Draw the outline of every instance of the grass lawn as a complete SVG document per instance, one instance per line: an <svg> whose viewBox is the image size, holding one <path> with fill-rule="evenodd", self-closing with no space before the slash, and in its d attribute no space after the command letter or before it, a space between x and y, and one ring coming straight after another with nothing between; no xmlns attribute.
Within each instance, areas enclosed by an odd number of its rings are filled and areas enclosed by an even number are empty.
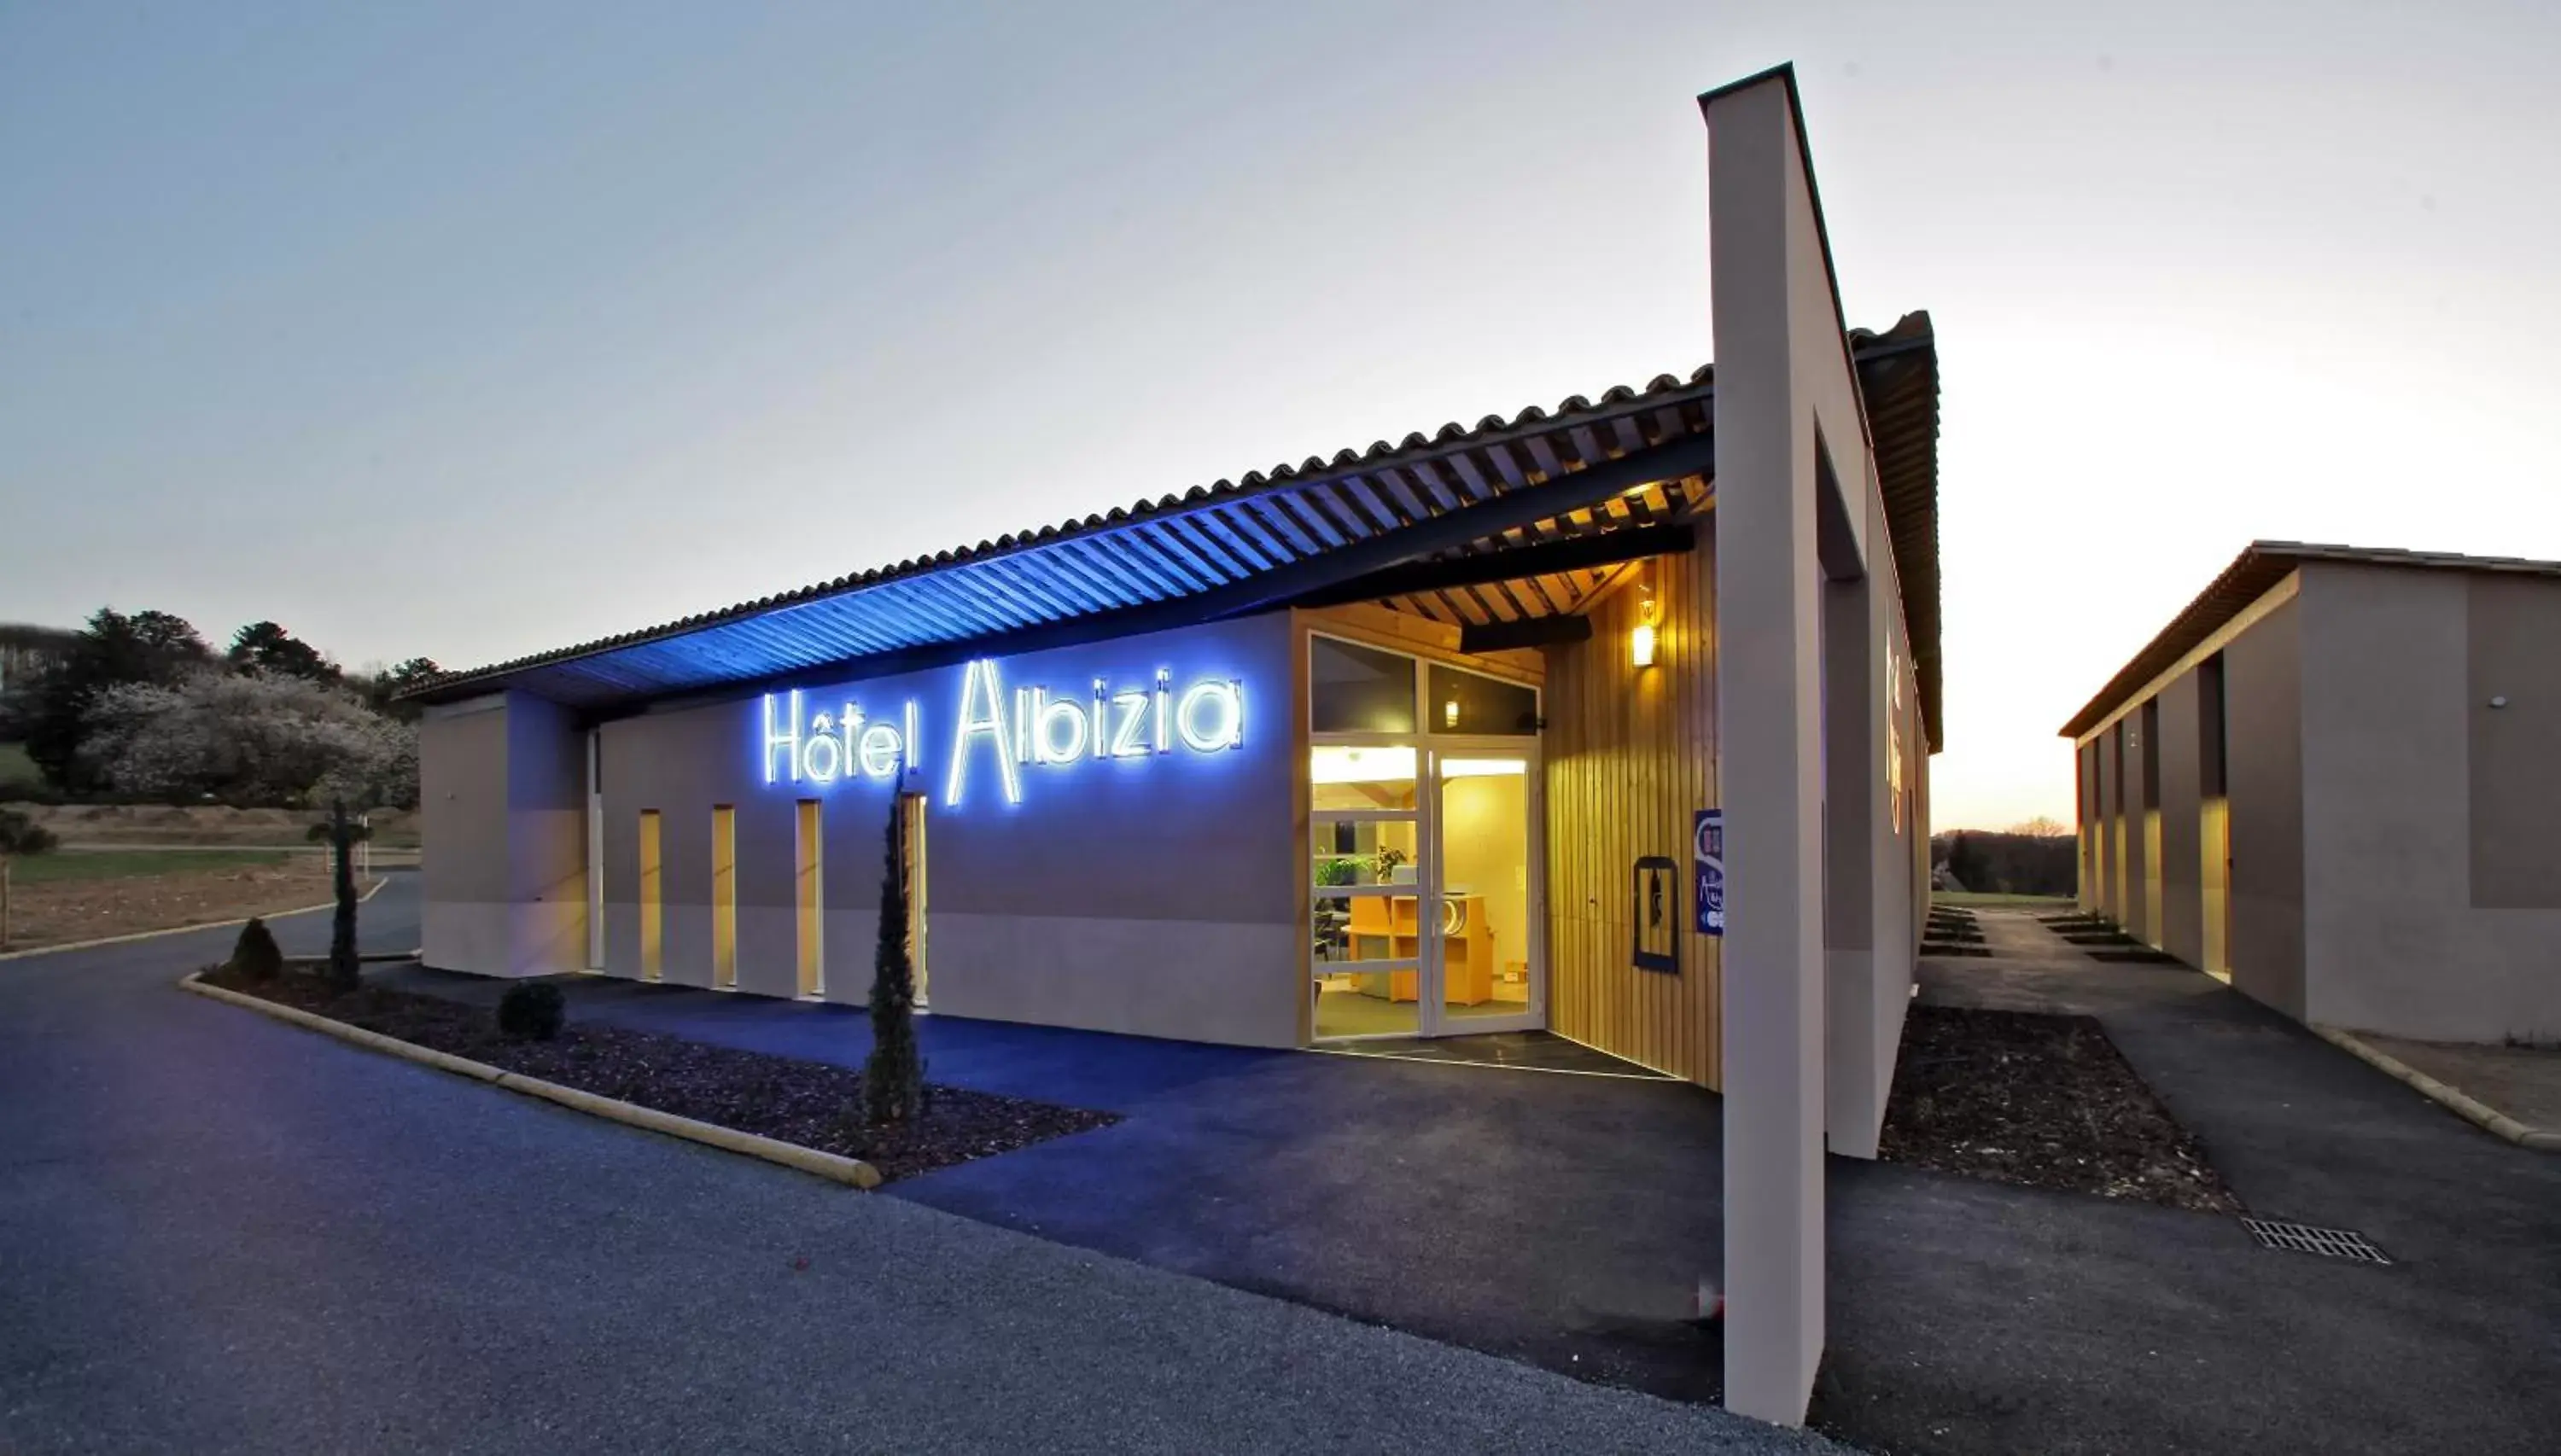
<svg viewBox="0 0 2561 1456"><path fill-rule="evenodd" d="M64 850L12 861L7 922L0 930L6 949L16 950L304 909L327 902L332 891L326 855L269 848L197 851L162 849Z"/></svg>
<svg viewBox="0 0 2561 1456"><path fill-rule="evenodd" d="M21 743L0 743L0 787L15 782L37 783L42 781L42 774Z"/></svg>
<svg viewBox="0 0 2561 1456"><path fill-rule="evenodd" d="M192 851L138 850L134 851L63 851L18 859L13 862L12 879L20 886L132 879L281 865L291 854L280 850L224 850Z"/></svg>
<svg viewBox="0 0 2561 1456"><path fill-rule="evenodd" d="M2043 909L2069 908L2077 902L2071 895L2042 895L1961 891L1934 891L1931 896L1931 903L1957 907L2013 907Z"/></svg>

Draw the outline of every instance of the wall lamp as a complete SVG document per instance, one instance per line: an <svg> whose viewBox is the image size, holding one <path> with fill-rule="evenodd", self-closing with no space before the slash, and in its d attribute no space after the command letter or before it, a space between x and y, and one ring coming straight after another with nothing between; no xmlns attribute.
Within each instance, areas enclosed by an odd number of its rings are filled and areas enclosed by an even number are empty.
<svg viewBox="0 0 2561 1456"><path fill-rule="evenodd" d="M1645 587L1639 607L1639 619L1630 636L1630 656L1632 665L1638 669L1649 668L1654 664L1657 640L1656 618L1657 609L1649 587Z"/></svg>

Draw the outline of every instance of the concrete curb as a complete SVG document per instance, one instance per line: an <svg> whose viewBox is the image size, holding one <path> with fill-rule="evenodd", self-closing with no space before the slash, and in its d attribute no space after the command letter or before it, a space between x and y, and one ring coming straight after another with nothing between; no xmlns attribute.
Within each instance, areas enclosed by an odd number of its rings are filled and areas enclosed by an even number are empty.
<svg viewBox="0 0 2561 1456"><path fill-rule="evenodd" d="M250 918L274 919L334 909L335 899L329 902L227 920L190 924L0 953L1 962L138 941L204 930L230 928L245 925ZM377 878L373 885L359 895L359 904L368 900L385 886L387 879Z"/></svg>
<svg viewBox="0 0 2561 1456"><path fill-rule="evenodd" d="M185 990L337 1038L351 1044L545 1100L595 1116L770 1162L861 1190L875 1189L883 1180L878 1170L866 1162L680 1116L513 1072L399 1040L300 1010L202 982L200 972L187 975L179 984Z"/></svg>
<svg viewBox="0 0 2561 1456"><path fill-rule="evenodd" d="M2561 1152L2561 1132L2535 1129L2413 1067L2351 1034L2324 1026L2312 1025L2313 1033L2495 1136L2526 1148L2548 1152Z"/></svg>

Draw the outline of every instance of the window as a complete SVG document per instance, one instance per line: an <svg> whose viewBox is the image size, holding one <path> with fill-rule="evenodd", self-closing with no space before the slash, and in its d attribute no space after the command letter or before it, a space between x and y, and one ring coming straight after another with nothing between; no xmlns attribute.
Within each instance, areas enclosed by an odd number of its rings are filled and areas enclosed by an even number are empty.
<svg viewBox="0 0 2561 1456"><path fill-rule="evenodd" d="M584 828L586 857L587 941L585 969L601 972L606 966L605 923L604 852L606 821L602 791L600 733L595 729L589 729L586 742L587 768L587 796Z"/></svg>
<svg viewBox="0 0 2561 1456"><path fill-rule="evenodd" d="M2146 811L2158 808L2160 803L2159 731L2159 704L2157 698L2144 702L2139 713L2138 747L2141 782L2138 807Z"/></svg>
<svg viewBox="0 0 2561 1456"><path fill-rule="evenodd" d="M661 826L659 810L647 809L640 812L638 854L638 895L640 947L639 975L645 980L660 980L663 973L663 927Z"/></svg>
<svg viewBox="0 0 2561 1456"><path fill-rule="evenodd" d="M909 934L915 1003L920 1009L928 1005L929 997L927 804L929 798L920 792L901 795L902 812L906 817L906 871L909 884Z"/></svg>
<svg viewBox="0 0 2561 1456"><path fill-rule="evenodd" d="M2201 743L2200 758L2202 797L2209 799L2225 797L2228 793L2228 768L2225 659L2218 651L2200 666L2198 677Z"/></svg>
<svg viewBox="0 0 2561 1456"><path fill-rule="evenodd" d="M822 896L822 805L817 799L798 800L795 823L795 904L797 933L798 993L806 998L823 995Z"/></svg>
<svg viewBox="0 0 2561 1456"><path fill-rule="evenodd" d="M737 984L737 952L736 943L737 909L735 860L735 809L729 805L716 805L713 810L712 845L712 890L713 986L720 989L734 989Z"/></svg>
<svg viewBox="0 0 2561 1456"><path fill-rule="evenodd" d="M2108 812L2112 818L2121 817L2126 813L2126 739L2129 727L2121 717L2107 731L2107 761L2102 790Z"/></svg>
<svg viewBox="0 0 2561 1456"><path fill-rule="evenodd" d="M1538 733L1538 695L1533 689L1434 663L1429 669L1430 731L1437 733L1530 735Z"/></svg>
<svg viewBox="0 0 2561 1456"><path fill-rule="evenodd" d="M1417 664L1413 658L1312 634L1309 639L1310 728L1317 733L1344 732L1407 733L1417 732L1415 692Z"/></svg>

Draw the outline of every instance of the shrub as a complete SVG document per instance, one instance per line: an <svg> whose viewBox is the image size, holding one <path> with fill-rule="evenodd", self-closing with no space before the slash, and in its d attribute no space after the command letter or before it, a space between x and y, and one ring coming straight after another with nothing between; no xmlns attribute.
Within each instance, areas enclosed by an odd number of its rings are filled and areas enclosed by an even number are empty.
<svg viewBox="0 0 2561 1456"><path fill-rule="evenodd" d="M271 932L261 919L253 917L242 928L226 968L247 981L267 982L279 977L283 969L283 956Z"/></svg>
<svg viewBox="0 0 2561 1456"><path fill-rule="evenodd" d="M51 831L36 823L25 814L0 808L0 855L42 855L56 848L57 838Z"/></svg>
<svg viewBox="0 0 2561 1456"><path fill-rule="evenodd" d="M497 1012L498 1027L502 1035L513 1040L551 1041L558 1037L566 1022L566 999L557 985L538 982L521 982L509 987L500 1000Z"/></svg>

